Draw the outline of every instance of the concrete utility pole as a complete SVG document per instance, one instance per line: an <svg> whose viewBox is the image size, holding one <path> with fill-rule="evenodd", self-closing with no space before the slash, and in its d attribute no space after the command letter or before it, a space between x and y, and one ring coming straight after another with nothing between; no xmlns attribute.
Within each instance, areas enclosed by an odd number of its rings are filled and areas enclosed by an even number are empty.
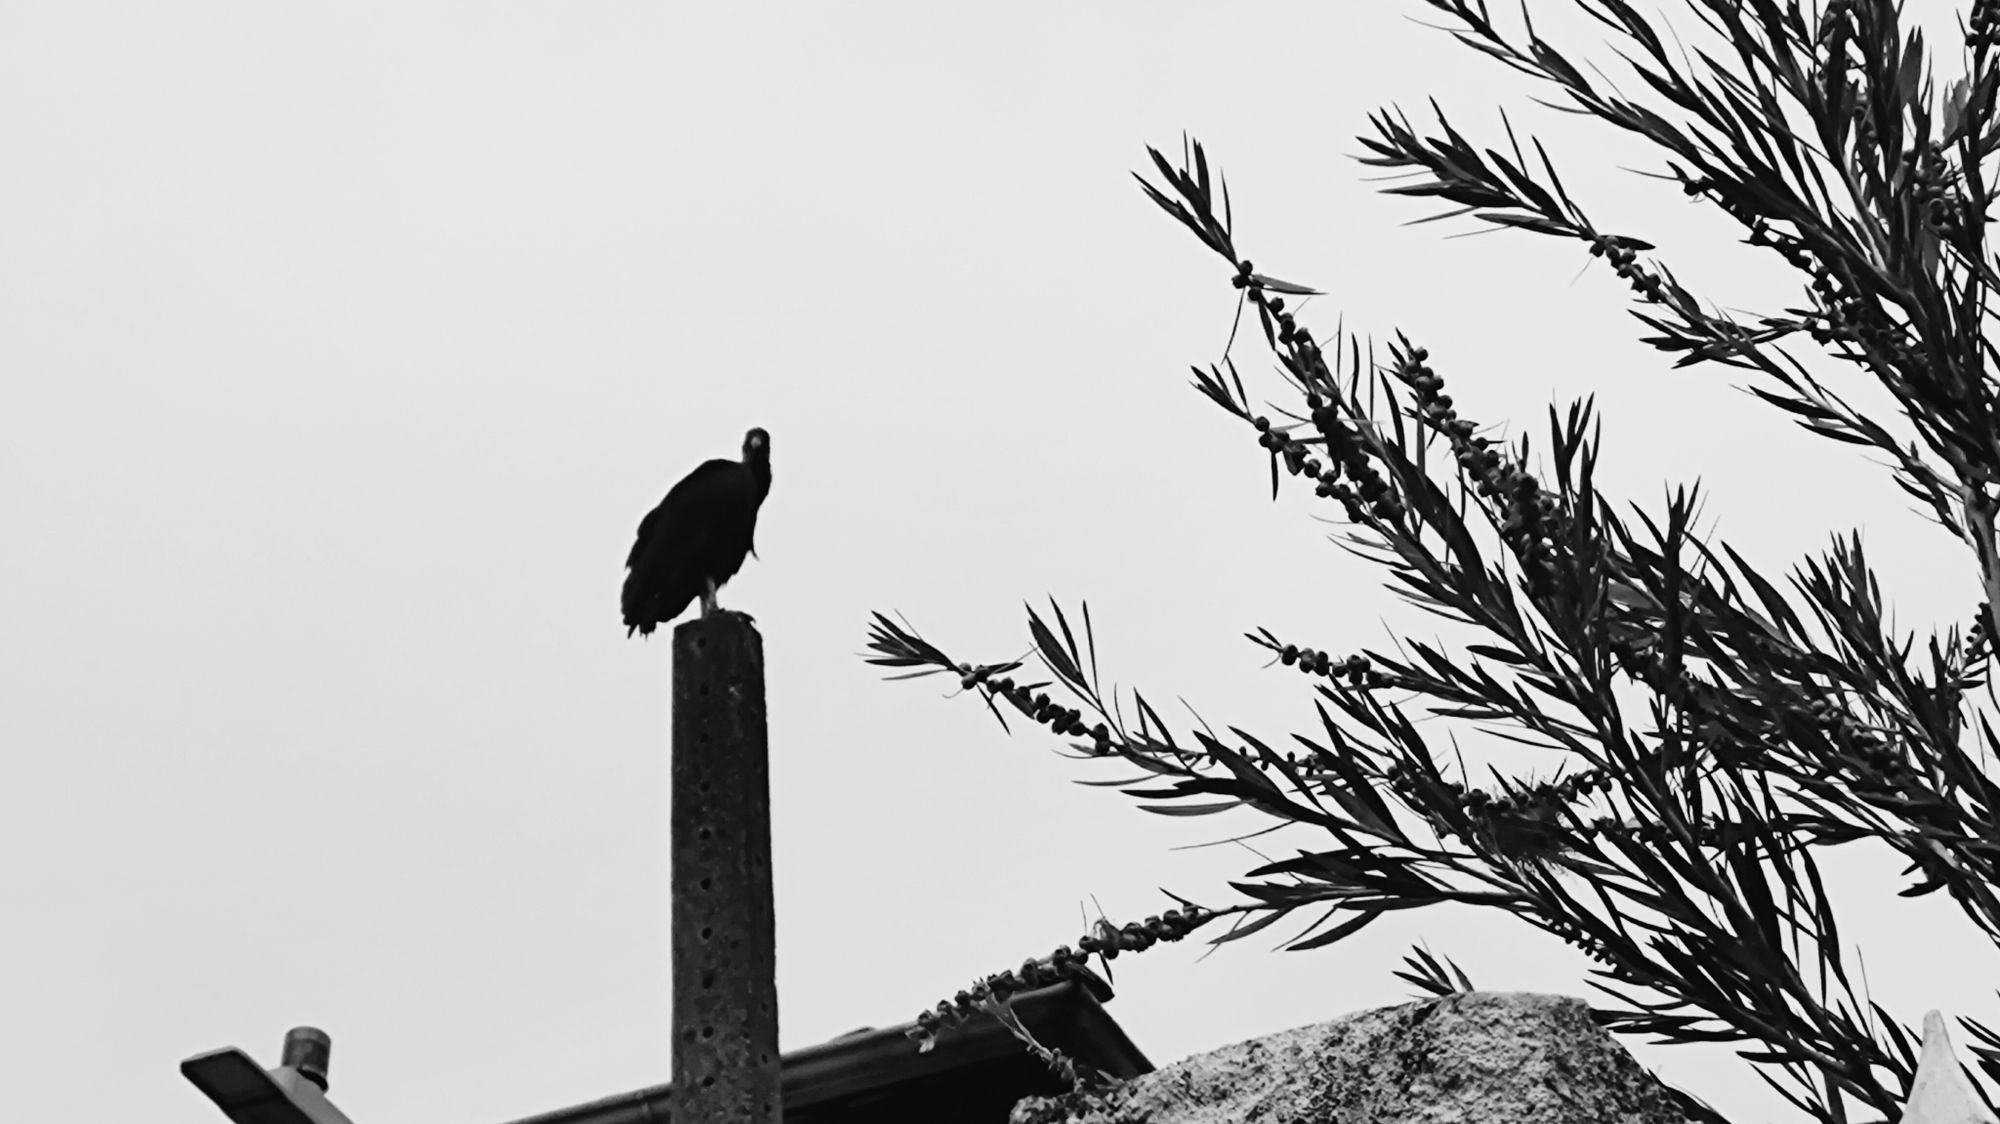
<svg viewBox="0 0 2000 1124"><path fill-rule="evenodd" d="M674 630L671 771L672 1082L675 1120L698 1124L778 1124L782 1121L771 862L768 748L761 637L746 616L724 611L683 623Z"/></svg>

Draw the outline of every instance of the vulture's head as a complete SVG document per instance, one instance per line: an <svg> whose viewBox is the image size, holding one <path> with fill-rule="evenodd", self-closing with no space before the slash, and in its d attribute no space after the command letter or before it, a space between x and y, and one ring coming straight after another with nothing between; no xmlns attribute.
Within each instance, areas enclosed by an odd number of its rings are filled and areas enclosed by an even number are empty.
<svg viewBox="0 0 2000 1124"><path fill-rule="evenodd" d="M745 463L768 463L770 452L770 436L763 428L751 428L746 435L743 444L743 459Z"/></svg>

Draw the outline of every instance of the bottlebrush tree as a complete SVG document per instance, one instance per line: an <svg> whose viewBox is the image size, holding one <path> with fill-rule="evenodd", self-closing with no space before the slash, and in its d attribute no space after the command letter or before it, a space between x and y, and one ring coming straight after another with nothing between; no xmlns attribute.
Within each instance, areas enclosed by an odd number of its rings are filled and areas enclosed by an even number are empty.
<svg viewBox="0 0 2000 1124"><path fill-rule="evenodd" d="M950 674L999 714L1023 714L1083 755L1138 767L1131 794L1187 815L1241 808L1315 832L1316 845L1248 872L1229 902L1180 906L1141 923L1099 925L1079 942L982 980L919 1018L924 1040L1083 965L1206 929L1225 942L1297 917L1309 922L1288 947L1326 947L1389 912L1451 902L1506 910L1589 956L1602 1026L1667 1042L1734 1041L1772 1087L1817 1121L1846 1121L1856 1109L1896 1119L1916 1068L1918 1035L1869 998L1851 971L1815 856L1823 849L1870 839L1908 860L1906 897L1944 890L1985 937L2000 942L2000 793L1985 764L1997 747L1986 676L2000 599L2000 385L1987 367L1997 260L1989 244L2000 2L1981 0L1963 20L1963 64L1940 91L1930 54L1891 0L1686 0L1726 52L1691 51L1624 0L1570 0L1603 25L1645 89L1633 100L1556 49L1528 20L1496 21L1482 0L1422 0L1462 43L1546 84L1556 102L1656 147L1660 172L1737 224L1750 253L1774 254L1800 275L1799 307L1728 316L1683 286L1647 242L1596 226L1537 141L1476 146L1442 116L1423 126L1392 110L1374 114L1364 162L1410 174L1388 191L1455 204L1459 213L1524 234L1576 240L1628 285L1645 341L1685 366L1734 368L1757 398L1811 432L1869 454L1946 534L1963 543L1986 596L1954 626L1922 637L1894 630L1858 534L1774 578L1690 527L1698 496L1682 488L1655 510L1606 497L1595 484L1599 432L1589 400L1550 410L1544 442L1496 439L1460 410L1422 345L1314 333L1287 303L1313 290L1259 273L1235 239L1227 187L1197 142L1176 161L1153 149L1143 193L1227 264L1240 315L1252 314L1295 407L1259 414L1231 355L1194 373L1194 387L1256 440L1280 484L1312 489L1346 524L1342 541L1410 601L1482 634L1457 652L1403 636L1393 652L1322 647L1261 627L1247 639L1310 681L1319 721L1275 746L1242 729L1173 731L1142 694L1101 688L1089 615L1028 612L1042 677L1017 662L963 662L888 615L876 614L868 658L903 674ZM1559 752L1569 764L1553 779L1465 777L1417 720L1432 715ZM1416 951L1401 976L1439 995L1472 985L1450 962ZM1866 414L1808 364L1887 389L1899 417ZM2000 1031L1963 1018L1976 1071L2000 1079Z"/></svg>

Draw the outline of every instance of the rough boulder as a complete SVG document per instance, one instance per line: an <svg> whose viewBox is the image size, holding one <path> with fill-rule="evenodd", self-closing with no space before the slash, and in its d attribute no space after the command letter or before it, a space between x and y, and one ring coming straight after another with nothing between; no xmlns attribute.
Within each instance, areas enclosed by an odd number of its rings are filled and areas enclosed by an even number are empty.
<svg viewBox="0 0 2000 1124"><path fill-rule="evenodd" d="M1712 1124L1720 1118L1658 1080L1591 1019L1587 1005L1577 999L1549 994L1476 992L1367 1011L1218 1049L1155 1071L1104 1092L1024 1100L1012 1113L1012 1124L1515 1124Z"/></svg>

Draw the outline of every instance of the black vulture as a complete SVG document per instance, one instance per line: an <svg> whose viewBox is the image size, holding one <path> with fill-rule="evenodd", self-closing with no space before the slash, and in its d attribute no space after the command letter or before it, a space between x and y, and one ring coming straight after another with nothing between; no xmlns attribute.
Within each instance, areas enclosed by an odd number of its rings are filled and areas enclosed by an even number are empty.
<svg viewBox="0 0 2000 1124"><path fill-rule="evenodd" d="M716 458L700 465L674 486L641 523L626 564L628 572L620 599L628 634L650 635L654 628L679 616L696 597L700 598L704 618L716 610L716 591L738 571L747 553L754 553L754 531L757 512L771 485L769 434L755 427L745 435L741 462Z"/></svg>

